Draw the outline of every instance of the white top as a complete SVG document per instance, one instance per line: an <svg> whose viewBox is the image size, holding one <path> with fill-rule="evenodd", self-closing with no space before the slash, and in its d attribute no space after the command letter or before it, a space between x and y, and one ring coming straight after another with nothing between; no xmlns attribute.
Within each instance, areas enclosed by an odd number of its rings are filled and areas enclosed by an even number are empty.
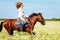
<svg viewBox="0 0 60 40"><path fill-rule="evenodd" d="M18 11L19 12L18 17L23 20L26 20L23 18L28 17L28 16L23 13L22 8L19 8Z"/></svg>

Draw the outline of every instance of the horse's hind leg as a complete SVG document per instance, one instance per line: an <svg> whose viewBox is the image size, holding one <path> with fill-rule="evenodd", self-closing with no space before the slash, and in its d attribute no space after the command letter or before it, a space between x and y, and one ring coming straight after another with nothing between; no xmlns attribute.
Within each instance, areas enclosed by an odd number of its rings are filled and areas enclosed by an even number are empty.
<svg viewBox="0 0 60 40"><path fill-rule="evenodd" d="M12 35L13 37L13 29L9 28L6 28L5 26L5 28L11 37Z"/></svg>
<svg viewBox="0 0 60 40"><path fill-rule="evenodd" d="M8 30L10 29L7 30L10 36L13 36L13 29Z"/></svg>
<svg viewBox="0 0 60 40"><path fill-rule="evenodd" d="M9 35L12 36L13 36L13 29L9 29L11 30L8 30Z"/></svg>
<svg viewBox="0 0 60 40"><path fill-rule="evenodd" d="M13 35L13 31L15 30L11 29L10 31L10 35L14 36Z"/></svg>

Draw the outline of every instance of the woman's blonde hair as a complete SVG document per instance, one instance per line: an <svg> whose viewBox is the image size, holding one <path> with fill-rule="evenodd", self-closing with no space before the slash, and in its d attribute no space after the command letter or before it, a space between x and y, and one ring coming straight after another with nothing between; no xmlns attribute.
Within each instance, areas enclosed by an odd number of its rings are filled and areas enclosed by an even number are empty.
<svg viewBox="0 0 60 40"><path fill-rule="evenodd" d="M21 2L17 2L16 4L16 8L19 9L21 7L23 3Z"/></svg>

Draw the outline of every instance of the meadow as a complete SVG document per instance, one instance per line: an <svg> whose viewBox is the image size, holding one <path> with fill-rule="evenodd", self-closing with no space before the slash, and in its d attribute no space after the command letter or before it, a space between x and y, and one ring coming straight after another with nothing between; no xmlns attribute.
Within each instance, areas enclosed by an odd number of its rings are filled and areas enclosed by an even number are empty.
<svg viewBox="0 0 60 40"><path fill-rule="evenodd" d="M21 32L23 31L19 32L15 30L14 32L14 36L13 37L9 37L9 36L6 30L5 29L4 27L3 29L0 33L0 40L60 40L60 21L46 21L46 25L43 25L38 22L36 24L34 28L33 32L35 32L35 35L31 35L26 32Z"/></svg>

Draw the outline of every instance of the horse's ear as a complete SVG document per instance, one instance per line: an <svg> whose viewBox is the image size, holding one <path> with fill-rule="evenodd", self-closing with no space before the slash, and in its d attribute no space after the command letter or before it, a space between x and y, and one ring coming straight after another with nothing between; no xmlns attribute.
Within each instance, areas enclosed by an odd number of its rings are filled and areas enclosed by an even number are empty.
<svg viewBox="0 0 60 40"><path fill-rule="evenodd" d="M39 15L42 15L42 13L39 13Z"/></svg>
<svg viewBox="0 0 60 40"><path fill-rule="evenodd" d="M37 14L35 12L32 14Z"/></svg>

